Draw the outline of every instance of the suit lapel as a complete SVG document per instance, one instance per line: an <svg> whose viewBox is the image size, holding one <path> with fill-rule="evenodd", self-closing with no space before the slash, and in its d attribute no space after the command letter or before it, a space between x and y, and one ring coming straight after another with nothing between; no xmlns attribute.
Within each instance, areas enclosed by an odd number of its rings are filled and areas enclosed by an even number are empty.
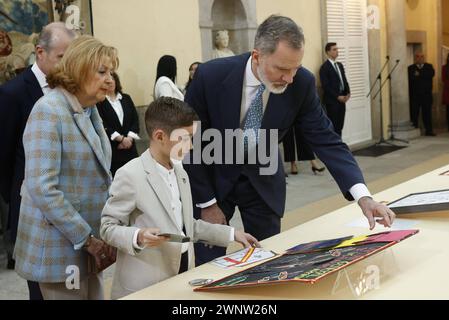
<svg viewBox="0 0 449 320"><path fill-rule="evenodd" d="M86 139L101 165L109 175L110 169L109 167L111 154L110 144L107 148L105 141L107 138L103 131L104 129L99 128L99 124L101 124L100 118L96 108L92 108L92 112L91 117L87 117L84 113L84 110L74 95L71 94L65 90L60 89L68 101L74 112L73 116L76 123L81 132ZM98 134L99 139L95 139L95 134ZM92 132L92 127L95 130ZM109 141L107 141L108 145Z"/></svg>
<svg viewBox="0 0 449 320"><path fill-rule="evenodd" d="M193 227L192 224L192 216L193 214L191 205L192 205L190 194L191 191L188 182L188 178L185 172L179 167L175 166L175 172L176 176L182 204L182 210L184 225L185 225L186 235L191 231Z"/></svg>
<svg viewBox="0 0 449 320"><path fill-rule="evenodd" d="M32 107L36 101L40 99L43 95L43 92L41 88L37 79L31 69L31 66L24 71L24 80L26 84L27 88L28 91L33 102L30 107Z"/></svg>
<svg viewBox="0 0 449 320"><path fill-rule="evenodd" d="M122 96L121 102L123 111L123 125L120 126L123 128L128 128L129 131L129 121L130 113L128 112L128 108L127 101L125 101L125 97Z"/></svg>
<svg viewBox="0 0 449 320"><path fill-rule="evenodd" d="M240 128L240 115L242 99L243 81L245 74L245 70L246 64L249 58L249 54L244 54L227 77L222 83L221 89L219 90L220 94L219 102L220 100L220 111L222 118L223 128L228 129L235 129Z"/></svg>
<svg viewBox="0 0 449 320"><path fill-rule="evenodd" d="M164 208L167 214L170 218L175 226L177 226L176 218L175 218L173 210L171 210L170 192L167 187L164 181L157 171L156 162L152 157L148 148L141 156L141 160L144 168L147 174L147 180Z"/></svg>
<svg viewBox="0 0 449 320"><path fill-rule="evenodd" d="M282 94L270 94L262 121L261 128L264 129L271 129L273 128L278 129L283 127L284 120L289 114L293 109L292 104L288 102L290 95L288 91L292 88L287 88L286 92Z"/></svg>
<svg viewBox="0 0 449 320"><path fill-rule="evenodd" d="M114 128L121 128L122 126L120 123L118 116L114 109L107 98L106 98L104 102L103 101L104 106L106 109L107 114L109 114L110 118L111 121L114 122ZM125 123L125 114L124 107L123 110L124 115L124 119L123 123ZM122 106L123 107L123 104Z"/></svg>
<svg viewBox="0 0 449 320"><path fill-rule="evenodd" d="M103 127L101 118L96 107L92 107L91 120L95 130L98 135L100 139L101 148L103 157L103 161L99 160L105 170L109 173L110 169L111 160L112 154L111 143L110 145L109 139ZM98 154L97 157L98 159Z"/></svg>

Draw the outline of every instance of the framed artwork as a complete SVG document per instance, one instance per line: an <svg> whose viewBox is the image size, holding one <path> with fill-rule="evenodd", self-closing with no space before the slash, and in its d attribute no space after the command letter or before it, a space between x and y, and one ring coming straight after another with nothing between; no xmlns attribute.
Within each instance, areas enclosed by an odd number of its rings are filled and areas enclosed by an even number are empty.
<svg viewBox="0 0 449 320"><path fill-rule="evenodd" d="M391 210L397 214L417 213L426 212L449 210L449 189L444 190L440 190L425 192L417 193L413 193L392 202L387 205Z"/></svg>
<svg viewBox="0 0 449 320"><path fill-rule="evenodd" d="M91 0L2 0L0 3L0 85L5 82L11 79L35 62L35 58L34 49L38 39L39 34L44 26L53 21L61 21L66 23L67 27L76 30L81 34L93 34L92 25Z"/></svg>

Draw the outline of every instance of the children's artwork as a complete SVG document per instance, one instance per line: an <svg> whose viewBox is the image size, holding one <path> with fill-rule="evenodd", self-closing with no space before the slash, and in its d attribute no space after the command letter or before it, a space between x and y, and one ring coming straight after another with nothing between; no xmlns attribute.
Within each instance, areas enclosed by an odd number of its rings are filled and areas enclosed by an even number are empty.
<svg viewBox="0 0 449 320"><path fill-rule="evenodd" d="M370 235L354 237L353 236L329 240L317 241L299 245L289 249L284 254L253 267L195 289L193 291L209 291L251 286L255 286L279 283L292 282L308 283L312 284L329 275L385 249L417 233L419 230L403 230L386 232Z"/></svg>
<svg viewBox="0 0 449 320"><path fill-rule="evenodd" d="M409 213L426 212L436 211L449 210L449 189L445 190L441 190L410 194L404 197L392 202L388 204L388 207L397 214Z"/></svg>
<svg viewBox="0 0 449 320"><path fill-rule="evenodd" d="M225 256L216 259L210 262L212 264L223 268L227 268L236 266L240 267L271 258L277 255L272 251L266 250L261 248L249 247L251 248L246 248Z"/></svg>

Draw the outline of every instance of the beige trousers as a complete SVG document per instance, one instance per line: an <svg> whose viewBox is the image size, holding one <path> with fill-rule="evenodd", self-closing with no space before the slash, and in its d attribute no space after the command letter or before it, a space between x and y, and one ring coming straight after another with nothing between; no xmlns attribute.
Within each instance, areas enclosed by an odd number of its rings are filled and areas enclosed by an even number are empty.
<svg viewBox="0 0 449 320"><path fill-rule="evenodd" d="M66 287L66 283L39 283L39 284L44 300L104 300L103 277L103 273L101 272L97 274L91 274L87 277L80 281L80 285L79 289L69 289Z"/></svg>

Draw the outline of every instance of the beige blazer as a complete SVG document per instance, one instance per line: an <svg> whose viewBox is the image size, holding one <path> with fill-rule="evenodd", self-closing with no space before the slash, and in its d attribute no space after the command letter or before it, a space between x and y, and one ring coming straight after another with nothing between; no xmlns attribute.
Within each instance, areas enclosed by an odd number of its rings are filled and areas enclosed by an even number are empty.
<svg viewBox="0 0 449 320"><path fill-rule="evenodd" d="M100 229L101 237L109 244L118 248L116 267L113 282L111 298L115 299L127 295L178 274L183 246L179 243L167 242L158 247L138 250L133 247L133 238L135 231L139 228L153 227L159 228L162 233L170 233L181 234L182 230L177 226L174 214L171 208L170 191L157 170L155 161L147 149L140 157L132 160L117 171L110 190L110 196L103 210ZM180 164L175 163L174 167L181 197L183 217L186 235L195 241L200 239L214 245L226 247L230 243L231 227L217 224L212 224L193 218L193 207L188 176ZM194 267L194 249L191 242L188 249L189 263L189 269Z"/></svg>

